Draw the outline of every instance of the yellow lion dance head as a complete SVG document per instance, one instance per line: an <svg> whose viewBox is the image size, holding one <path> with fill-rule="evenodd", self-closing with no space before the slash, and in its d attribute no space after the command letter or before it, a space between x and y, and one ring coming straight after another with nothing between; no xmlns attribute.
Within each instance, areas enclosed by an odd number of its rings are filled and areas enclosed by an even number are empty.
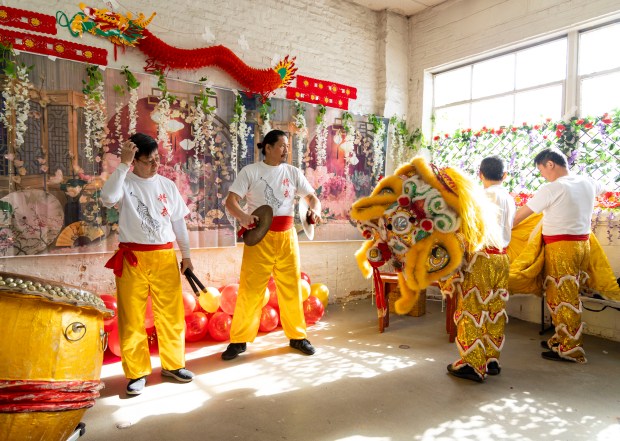
<svg viewBox="0 0 620 441"><path fill-rule="evenodd" d="M411 310L420 292L434 282L449 277L461 264L465 252L474 252L486 247L498 247L499 229L497 223L497 208L469 178L454 168L438 168L419 157L395 171L393 175L383 178L369 196L357 200L352 207L351 218L355 220L366 241L356 254L358 264L366 278L371 276L373 267L377 268L390 261L398 273L401 297L395 304L396 313L405 314Z"/></svg>

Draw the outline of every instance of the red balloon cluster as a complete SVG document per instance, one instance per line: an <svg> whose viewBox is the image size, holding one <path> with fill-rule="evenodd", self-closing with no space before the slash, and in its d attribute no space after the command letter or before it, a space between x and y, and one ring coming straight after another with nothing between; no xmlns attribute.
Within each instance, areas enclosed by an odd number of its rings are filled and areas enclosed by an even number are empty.
<svg viewBox="0 0 620 441"><path fill-rule="evenodd" d="M183 292L183 305L185 316L185 342L197 342L209 338L218 342L229 341L232 318L235 311L239 287L239 283L231 283L218 289L210 287L197 298L193 293ZM322 284L312 284L309 276L301 271L300 281L302 281L302 296L308 298L303 301L303 312L307 324L311 325L319 321L324 314L327 302L328 288ZM266 292L260 319L259 331L267 333L276 329L280 324L280 315L277 292L277 285L275 280L272 276L267 285L268 297ZM117 312L118 307L116 296L105 294L100 296L108 309L114 310L115 316L104 320L104 329L108 334L108 344L109 352L120 357L120 344L118 331ZM152 302L150 295L147 301L144 324L149 340L149 346L152 351L157 349L157 335L154 324ZM211 312L206 311L203 306Z"/></svg>

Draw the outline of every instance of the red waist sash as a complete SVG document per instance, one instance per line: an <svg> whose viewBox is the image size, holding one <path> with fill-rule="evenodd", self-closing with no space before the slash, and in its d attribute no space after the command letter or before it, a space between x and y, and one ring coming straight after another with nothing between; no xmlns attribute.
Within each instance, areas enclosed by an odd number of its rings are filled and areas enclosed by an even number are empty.
<svg viewBox="0 0 620 441"><path fill-rule="evenodd" d="M269 227L270 231L279 232L287 231L294 226L294 218L291 216L275 216L272 220L271 226Z"/></svg>
<svg viewBox="0 0 620 441"><path fill-rule="evenodd" d="M131 266L136 267L138 263L137 257L132 251L150 251L168 249L173 249L173 242L167 242L169 243L155 245L132 243L120 243L119 248L111 258L106 262L105 267L113 270L116 277L122 277L123 267L123 262L125 258Z"/></svg>
<svg viewBox="0 0 620 441"><path fill-rule="evenodd" d="M490 248L485 248L484 251L485 252L488 254L507 254L507 250L506 248L500 249L493 247L488 247Z"/></svg>
<svg viewBox="0 0 620 441"><path fill-rule="evenodd" d="M560 235L543 235L543 240L545 244L548 244L560 241L585 241L589 240L589 234L575 235L565 234Z"/></svg>

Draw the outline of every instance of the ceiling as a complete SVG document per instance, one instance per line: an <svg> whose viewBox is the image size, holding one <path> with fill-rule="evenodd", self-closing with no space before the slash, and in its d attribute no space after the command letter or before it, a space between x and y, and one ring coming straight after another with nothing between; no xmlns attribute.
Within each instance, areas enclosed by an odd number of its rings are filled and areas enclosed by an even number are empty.
<svg viewBox="0 0 620 441"><path fill-rule="evenodd" d="M360 5L375 11L381 11L386 9L405 16L410 16L423 11L439 4L443 3L448 0L347 0L353 3Z"/></svg>

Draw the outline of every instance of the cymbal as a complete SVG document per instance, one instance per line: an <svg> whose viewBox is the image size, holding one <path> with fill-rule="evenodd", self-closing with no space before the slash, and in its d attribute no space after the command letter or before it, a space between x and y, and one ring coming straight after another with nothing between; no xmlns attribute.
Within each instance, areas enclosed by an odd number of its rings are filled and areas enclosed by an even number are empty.
<svg viewBox="0 0 620 441"><path fill-rule="evenodd" d="M251 214L258 217L257 225L253 228L243 232L243 240L246 246L253 246L260 242L267 233L271 225L273 217L273 211L271 206L267 205L262 205L255 209Z"/></svg>
<svg viewBox="0 0 620 441"><path fill-rule="evenodd" d="M314 235L315 225L308 221L308 210L309 208L308 203L303 197L299 199L298 205L298 209L301 222L304 231L306 235L309 240L314 240Z"/></svg>

